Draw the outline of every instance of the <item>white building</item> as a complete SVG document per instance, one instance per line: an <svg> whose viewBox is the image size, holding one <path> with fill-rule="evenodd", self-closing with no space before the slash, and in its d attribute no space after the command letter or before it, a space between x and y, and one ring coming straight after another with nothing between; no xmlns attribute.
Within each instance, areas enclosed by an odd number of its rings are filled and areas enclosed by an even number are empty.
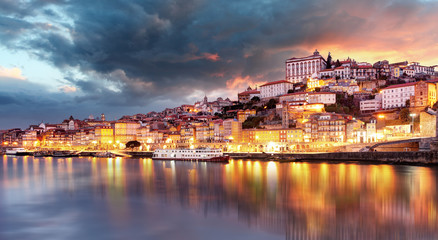
<svg viewBox="0 0 438 240"><path fill-rule="evenodd" d="M269 82L265 84L260 86L260 94L261 98L268 98L275 97L286 94L287 93L289 89L293 89L293 84L290 82L285 80L281 80L279 81Z"/></svg>
<svg viewBox="0 0 438 240"><path fill-rule="evenodd" d="M285 94L279 97L279 102L281 103L285 101L288 102L303 101L307 102L307 92L295 92L297 93L293 93Z"/></svg>
<svg viewBox="0 0 438 240"><path fill-rule="evenodd" d="M351 66L341 66L331 69L325 69L320 71L319 76L321 78L332 78L336 77L342 79L350 79L351 77L352 71L350 67Z"/></svg>
<svg viewBox="0 0 438 240"><path fill-rule="evenodd" d="M373 68L373 66L369 64L365 63L360 63L351 68L351 77L355 78L356 79L375 79L377 74L377 69Z"/></svg>
<svg viewBox="0 0 438 240"><path fill-rule="evenodd" d="M434 66L429 67L427 66L422 66L417 62L411 62L408 66L408 68L413 70L414 72L414 74L421 74L434 75L435 71L434 70Z"/></svg>
<svg viewBox="0 0 438 240"><path fill-rule="evenodd" d="M410 98L410 97L415 95L415 88L416 82L411 82L413 83L409 83L394 85L390 86L381 90L382 98L382 108L385 109L404 107L406 106L406 101L411 99Z"/></svg>
<svg viewBox="0 0 438 240"><path fill-rule="evenodd" d="M253 97L257 97L261 98L260 91L256 90L257 89L253 90L250 88L249 87L246 91L238 93L238 101L242 103L250 102Z"/></svg>
<svg viewBox="0 0 438 240"><path fill-rule="evenodd" d="M366 100L360 101L360 110L362 113L369 112L373 112L378 110L381 109L382 105L382 99L380 94L377 94L375 98L375 99Z"/></svg>
<svg viewBox="0 0 438 240"><path fill-rule="evenodd" d="M340 78L341 79L347 79L351 78L351 70L349 66L339 66L341 67L334 68L334 74L335 76Z"/></svg>
<svg viewBox="0 0 438 240"><path fill-rule="evenodd" d="M404 75L404 74L410 77L414 77L416 73L415 74L415 70L407 67L401 67L400 70L400 75Z"/></svg>
<svg viewBox="0 0 438 240"><path fill-rule="evenodd" d="M335 74L335 70L333 69L323 69L325 70L321 70L319 74L319 78L323 79L324 78L333 78Z"/></svg>
<svg viewBox="0 0 438 240"><path fill-rule="evenodd" d="M308 93L308 97L307 99L308 103L312 104L315 103L322 103L328 105L337 103L336 102L336 93L326 92L311 92L313 93Z"/></svg>
<svg viewBox="0 0 438 240"><path fill-rule="evenodd" d="M312 56L297 58L293 58L287 59L285 63L286 65L286 80L293 82L291 83L296 83L305 81L305 79L309 78L315 73L319 76L320 71L326 68L326 60L321 56L316 49Z"/></svg>

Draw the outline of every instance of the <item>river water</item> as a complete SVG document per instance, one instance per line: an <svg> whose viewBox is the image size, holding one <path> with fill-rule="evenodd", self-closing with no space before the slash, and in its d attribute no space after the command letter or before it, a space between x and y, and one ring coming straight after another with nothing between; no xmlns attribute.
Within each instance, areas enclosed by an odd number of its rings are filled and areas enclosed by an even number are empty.
<svg viewBox="0 0 438 240"><path fill-rule="evenodd" d="M286 163L233 160L228 164L155 161L148 159L116 158L105 159L91 158L43 158L0 156L0 239L438 239L438 204L437 185L438 167L378 165L364 165L353 163Z"/></svg>

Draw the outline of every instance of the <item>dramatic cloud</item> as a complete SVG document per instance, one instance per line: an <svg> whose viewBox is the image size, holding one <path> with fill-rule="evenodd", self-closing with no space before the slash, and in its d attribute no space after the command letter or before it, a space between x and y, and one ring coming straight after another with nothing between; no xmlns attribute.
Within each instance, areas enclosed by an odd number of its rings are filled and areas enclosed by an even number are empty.
<svg viewBox="0 0 438 240"><path fill-rule="evenodd" d="M25 51L32 57L48 63L66 73L61 85L56 87L64 93L74 93L71 99L79 104L91 104L97 109L104 107L118 106L129 111L139 108L144 112L191 102L193 98L228 93L234 95L225 97L236 98L235 93L251 86L284 78L284 60L291 57L309 55L316 47L324 56L330 51L334 59L352 57L359 61L373 62L384 59L392 61L409 60L431 65L436 64L438 52L436 24L438 5L436 1L372 0L349 1L345 0L326 1L318 0L279 1L255 0L251 1L235 0L214 1L200 0L116 0L112 1L58 0L0 0L0 45L13 51Z"/></svg>

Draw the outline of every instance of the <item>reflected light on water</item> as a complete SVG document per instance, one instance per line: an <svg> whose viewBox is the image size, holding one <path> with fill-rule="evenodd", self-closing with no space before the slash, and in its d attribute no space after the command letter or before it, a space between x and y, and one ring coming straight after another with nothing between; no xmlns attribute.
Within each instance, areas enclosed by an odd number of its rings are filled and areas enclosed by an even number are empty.
<svg viewBox="0 0 438 240"><path fill-rule="evenodd" d="M272 197L275 197L277 192L278 176L278 172L277 167L278 163L271 161L267 164L266 172L267 178L267 187L268 195Z"/></svg>
<svg viewBox="0 0 438 240"><path fill-rule="evenodd" d="M16 232L37 228L43 233L47 228L30 224L51 214L53 207L60 209L67 208L73 211L74 221L97 229L103 228L114 234L120 231L134 238L152 236L157 230L166 238L173 238L169 233L188 234L201 234L192 228L197 225L222 232L238 225L238 229L253 237L259 236L260 232L284 239L381 239L401 238L414 239L420 238L433 239L438 237L437 196L437 169L433 167L424 167L381 165L361 165L349 163L286 163L238 160L231 160L228 164L197 162L154 161L149 158L135 159L113 158L68 158L64 159L23 157L12 158L4 156L2 160L1 185L0 213L5 220L0 220L0 239L6 230L5 226L11 227L10 219L26 216L27 225L21 227ZM13 204L26 206L25 212L31 212L35 215L18 214L7 210L17 206ZM185 226L181 231L175 221L182 218ZM105 239L104 233L94 233L93 237ZM28 204L31 198L39 201ZM209 220L220 218L220 223ZM52 227L49 231L58 231ZM235 236L231 234L223 238Z"/></svg>

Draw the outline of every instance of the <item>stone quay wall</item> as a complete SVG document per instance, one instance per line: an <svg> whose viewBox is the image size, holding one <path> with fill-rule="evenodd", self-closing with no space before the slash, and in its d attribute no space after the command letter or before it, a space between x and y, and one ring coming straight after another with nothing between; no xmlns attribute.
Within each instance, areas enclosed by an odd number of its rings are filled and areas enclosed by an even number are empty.
<svg viewBox="0 0 438 240"><path fill-rule="evenodd" d="M377 163L400 164L423 164L427 165L432 164L438 164L438 151L427 151L423 152L347 152L325 153L311 153L307 154L291 153L223 153L235 159L249 159L271 161L277 161L284 162L293 161L322 162L346 162L353 161L361 163ZM144 152L126 151L124 153L136 158L140 157L144 157L148 158L152 157L153 152Z"/></svg>

